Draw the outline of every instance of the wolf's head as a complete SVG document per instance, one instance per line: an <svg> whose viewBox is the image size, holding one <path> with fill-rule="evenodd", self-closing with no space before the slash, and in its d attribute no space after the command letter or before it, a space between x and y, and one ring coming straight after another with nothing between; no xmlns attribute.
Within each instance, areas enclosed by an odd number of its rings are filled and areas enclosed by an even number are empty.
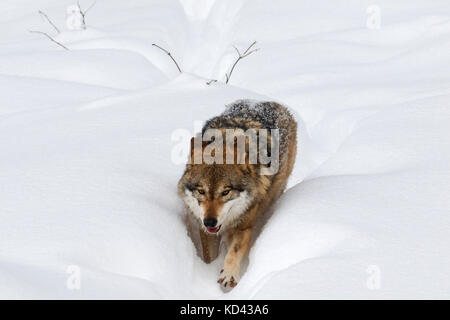
<svg viewBox="0 0 450 320"><path fill-rule="evenodd" d="M246 163L242 164L207 164L203 162L199 164L188 164L184 173L178 184L178 192L181 197L192 213L199 219L201 224L208 233L215 234L222 230L224 230L240 220L249 207L258 200L265 188L261 180L267 178L258 174L258 166ZM193 144L191 141L191 161L194 157ZM224 150L224 157L226 157L226 147ZM203 144L202 151L206 148Z"/></svg>

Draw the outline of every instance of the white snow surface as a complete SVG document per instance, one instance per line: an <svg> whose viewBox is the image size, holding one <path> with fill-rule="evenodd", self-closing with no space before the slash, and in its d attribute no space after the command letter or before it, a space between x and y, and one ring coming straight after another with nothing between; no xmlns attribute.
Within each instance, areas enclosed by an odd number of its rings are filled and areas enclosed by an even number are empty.
<svg viewBox="0 0 450 320"><path fill-rule="evenodd" d="M87 15L87 29L71 31L65 28L66 8L76 1L56 0L1 0L0 11L0 298L78 299L82 298L191 299L407 298L450 298L450 3L446 0L376 0L381 12L381 29L368 29L366 8L374 1L288 0L282 1L184 0L137 1L99 0ZM184 209L175 187L185 167L170 160L175 143L170 137L176 129L194 130L194 121L203 121L222 112L225 105L237 99L273 100L290 106L299 122L297 162L288 187L250 252L248 266L238 286L228 293L221 290L216 282L225 252L213 264L205 265L198 256L183 222ZM260 50L239 62L227 86L223 81L236 56L233 45L243 50L255 39ZM80 289L68 289L72 266L80 267ZM46 31L71 50L63 49L43 36L27 30ZM165 47L173 54L183 71L181 75L169 57L151 43ZM62 31L59 35L36 11L43 10ZM207 86L209 79L220 80ZM91 2L82 0L83 8Z"/></svg>

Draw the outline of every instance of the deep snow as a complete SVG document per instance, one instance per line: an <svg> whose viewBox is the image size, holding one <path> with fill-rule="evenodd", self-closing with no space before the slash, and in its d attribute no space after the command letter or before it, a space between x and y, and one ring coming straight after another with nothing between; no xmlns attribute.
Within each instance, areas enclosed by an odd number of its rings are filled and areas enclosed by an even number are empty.
<svg viewBox="0 0 450 320"><path fill-rule="evenodd" d="M373 1L269 1L205 0L173 1L98 1L87 15L87 31L66 31L65 9L75 1L57 0L3 0L0 6L0 240L0 298L434 298L450 298L450 164L450 5L447 0L435 1L418 0L376 1L381 11L381 29L368 29L366 10ZM185 129L194 133L194 121L203 121L223 111L225 104L243 98L276 100L292 107L300 124L298 159L286 193L275 207L274 213L250 252L248 268L236 289L224 294L216 282L222 259L206 266L198 257L183 224L183 206L176 194L176 184L184 168L171 160L174 130ZM223 80L235 57L234 45L243 49L256 39L260 50L240 62L227 86L222 82L205 85L209 79ZM67 289L71 266L81 268L81 289ZM150 44L156 43L170 50L185 73L180 75L169 57ZM59 36L36 12L43 9L63 31ZM47 31L71 50L67 51L43 37L27 30Z"/></svg>

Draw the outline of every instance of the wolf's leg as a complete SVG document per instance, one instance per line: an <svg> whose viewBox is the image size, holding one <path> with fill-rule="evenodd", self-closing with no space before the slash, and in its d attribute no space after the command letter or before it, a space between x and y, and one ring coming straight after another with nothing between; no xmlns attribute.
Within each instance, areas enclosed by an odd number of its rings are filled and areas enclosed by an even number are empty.
<svg viewBox="0 0 450 320"><path fill-rule="evenodd" d="M248 251L250 243L252 231L252 227L249 227L245 229L238 229L231 231L228 235L228 251L226 255L223 269L221 270L218 282L225 287L235 287L239 280L240 267L242 259Z"/></svg>
<svg viewBox="0 0 450 320"><path fill-rule="evenodd" d="M200 238L201 240L203 256L203 260L207 263L209 263L213 261L213 260L217 258L219 251L220 240L220 236L216 235L210 235L205 232L202 228L199 228Z"/></svg>

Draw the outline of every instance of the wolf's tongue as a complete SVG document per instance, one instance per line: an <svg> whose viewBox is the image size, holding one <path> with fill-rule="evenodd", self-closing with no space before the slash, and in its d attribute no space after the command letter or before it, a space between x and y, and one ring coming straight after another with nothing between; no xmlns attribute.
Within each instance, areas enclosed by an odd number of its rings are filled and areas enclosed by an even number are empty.
<svg viewBox="0 0 450 320"><path fill-rule="evenodd" d="M207 231L210 233L216 233L218 231L219 227L211 228L207 227Z"/></svg>

